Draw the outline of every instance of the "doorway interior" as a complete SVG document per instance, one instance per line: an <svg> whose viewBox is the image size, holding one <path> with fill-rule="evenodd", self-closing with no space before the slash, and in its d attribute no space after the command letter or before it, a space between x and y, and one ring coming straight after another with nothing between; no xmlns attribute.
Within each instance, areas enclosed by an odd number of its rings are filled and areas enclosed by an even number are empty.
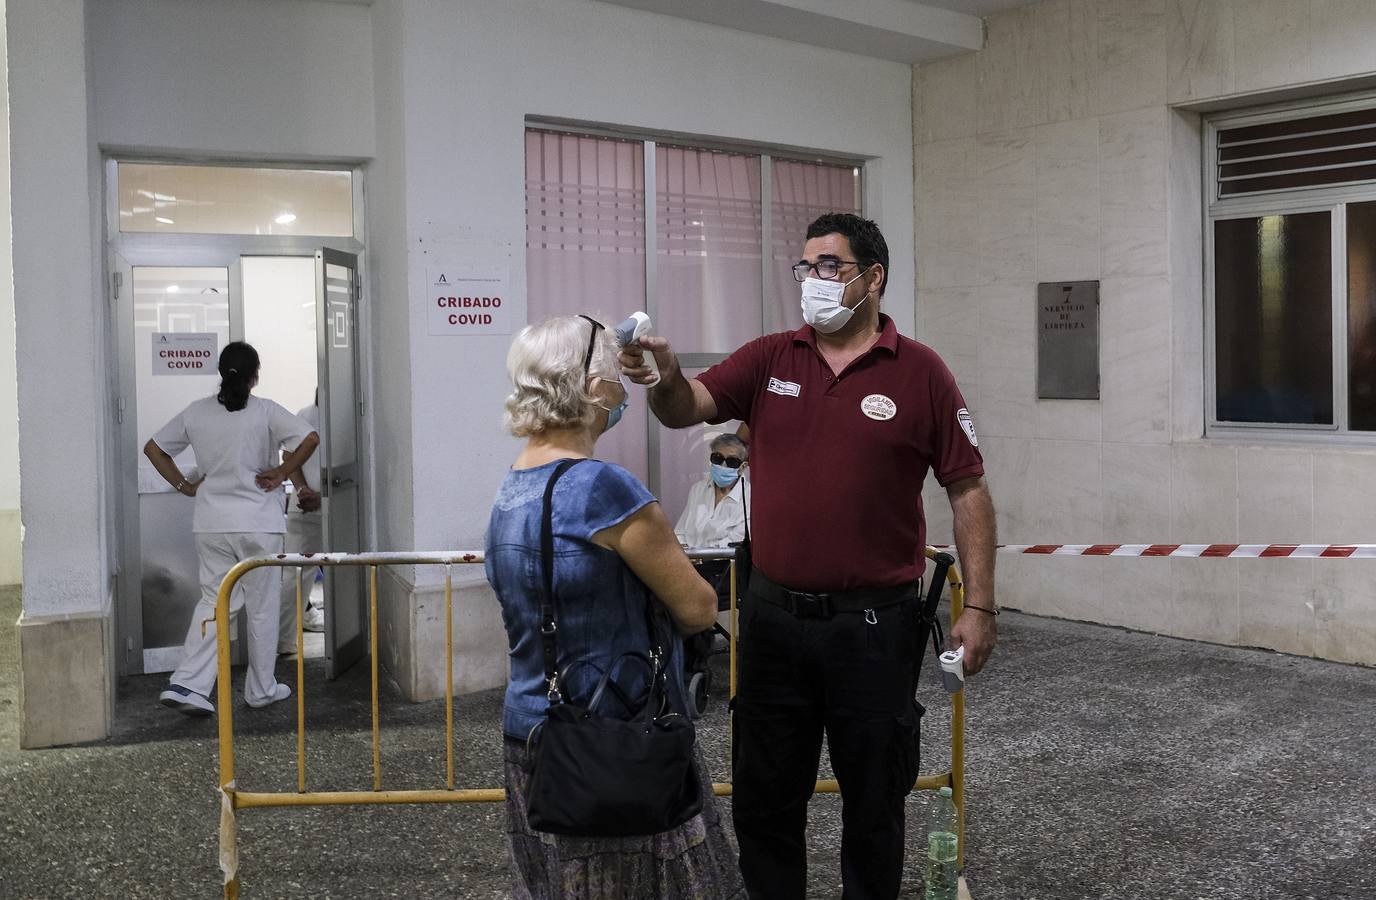
<svg viewBox="0 0 1376 900"><path fill-rule="evenodd" d="M193 400L214 393L219 385L215 362L226 341L247 340L259 351L262 372L255 393L295 411L317 406L321 446L308 465L322 493L323 550L356 552L370 545L366 502L368 430L364 418L361 337L361 175L357 169L211 165L114 160L107 161L108 235L114 354L121 371L114 401L119 439L119 574L117 590L121 675L170 671L177 663L200 587L192 529L192 503L169 487L142 456L141 446L158 428ZM332 678L366 654L367 615L361 575L344 567L323 572L324 631L309 641L307 655L322 655ZM194 454L189 449L177 460L184 472L195 468ZM314 570L302 573L303 591L310 592L316 579Z"/></svg>

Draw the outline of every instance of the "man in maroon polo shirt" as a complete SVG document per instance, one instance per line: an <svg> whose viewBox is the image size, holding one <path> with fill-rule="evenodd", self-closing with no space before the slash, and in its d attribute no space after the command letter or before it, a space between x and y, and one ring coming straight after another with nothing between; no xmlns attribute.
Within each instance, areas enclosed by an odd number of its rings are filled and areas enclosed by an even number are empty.
<svg viewBox="0 0 1376 900"><path fill-rule="evenodd" d="M917 779L919 708L914 699L913 667L925 536L921 489L929 468L949 495L969 610L951 630L950 645L964 646L966 674L980 672L996 643L994 581L995 518L971 417L949 370L932 349L898 334L893 321L879 312L890 262L886 242L873 221L834 212L812 222L794 276L802 285L803 328L755 339L694 380L685 379L666 338L647 337L621 353L623 372L642 385L654 380L640 348L653 352L662 378L649 392L650 408L668 428L740 418L749 425L752 473L751 545L754 567L740 615L733 777L733 814L744 878L751 898L803 898L806 892L806 808L814 788L824 734L843 797L842 874L846 900L897 897L902 874L905 797Z"/></svg>

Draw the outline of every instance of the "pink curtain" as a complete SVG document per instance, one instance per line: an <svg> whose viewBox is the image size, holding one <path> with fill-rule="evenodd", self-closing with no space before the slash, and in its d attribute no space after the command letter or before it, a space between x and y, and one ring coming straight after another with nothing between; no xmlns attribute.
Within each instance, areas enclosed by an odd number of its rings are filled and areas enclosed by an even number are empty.
<svg viewBox="0 0 1376 900"><path fill-rule="evenodd" d="M799 260L808 225L824 212L859 212L859 175L854 167L774 158L772 162L773 203L771 208L773 289L766 316L766 326L769 331L792 330L802 326L798 286L791 273L791 266Z"/></svg>
<svg viewBox="0 0 1376 900"><path fill-rule="evenodd" d="M526 136L526 226L528 322L537 322L552 316L584 313L613 326L634 311L645 309L645 194L643 146L640 142L527 129ZM599 441L599 457L621 464L643 481L648 480L647 420L643 389L634 388L624 422Z"/></svg>
<svg viewBox="0 0 1376 900"><path fill-rule="evenodd" d="M760 166L759 156L660 145L656 147L657 251L658 326L681 353L727 353L761 333L761 236L762 232Z"/></svg>

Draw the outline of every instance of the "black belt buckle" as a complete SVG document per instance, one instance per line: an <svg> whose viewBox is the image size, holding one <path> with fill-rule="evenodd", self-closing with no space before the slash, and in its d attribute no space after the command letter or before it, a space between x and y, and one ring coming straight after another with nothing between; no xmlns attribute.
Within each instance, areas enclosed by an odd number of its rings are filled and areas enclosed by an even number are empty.
<svg viewBox="0 0 1376 900"><path fill-rule="evenodd" d="M827 619L832 617L831 596L825 593L814 593L791 591L785 591L789 601L790 612L797 618L816 618Z"/></svg>

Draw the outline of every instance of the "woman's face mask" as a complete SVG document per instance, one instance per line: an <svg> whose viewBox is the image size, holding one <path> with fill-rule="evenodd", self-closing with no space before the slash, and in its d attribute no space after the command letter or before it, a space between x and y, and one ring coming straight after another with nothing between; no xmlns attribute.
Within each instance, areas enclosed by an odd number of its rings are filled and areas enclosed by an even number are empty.
<svg viewBox="0 0 1376 900"><path fill-rule="evenodd" d="M619 382L606 379L597 379L609 383L619 383L622 390L622 398L619 404L614 407L608 407L597 404L601 408L608 411L608 419L602 433L606 433L620 421L625 410L629 405L629 390L624 378L619 376Z"/></svg>
<svg viewBox="0 0 1376 900"><path fill-rule="evenodd" d="M822 334L831 334L843 328L850 320L856 308L869 298L868 292L854 308L844 306L843 299L846 288L856 280L863 276L867 269L863 269L859 274L844 283L810 277L805 279L801 286L801 305L804 321Z"/></svg>
<svg viewBox="0 0 1376 900"><path fill-rule="evenodd" d="M710 464L710 476L714 484L718 487L724 489L731 487L735 482L739 474L739 469L730 468L724 465Z"/></svg>

